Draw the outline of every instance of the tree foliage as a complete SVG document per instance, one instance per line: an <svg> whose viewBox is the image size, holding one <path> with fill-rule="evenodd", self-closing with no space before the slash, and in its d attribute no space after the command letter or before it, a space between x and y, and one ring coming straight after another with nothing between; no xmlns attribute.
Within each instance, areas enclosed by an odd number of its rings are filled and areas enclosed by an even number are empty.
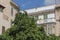
<svg viewBox="0 0 60 40"><path fill-rule="evenodd" d="M52 35L48 36L46 35L43 27L37 27L37 25L34 19L34 18L29 17L25 11L24 13L20 13L16 14L16 15L15 19L13 23L14 25L10 28L3 34L0 36L0 40L59 40L60 38L55 36L56 35Z"/></svg>

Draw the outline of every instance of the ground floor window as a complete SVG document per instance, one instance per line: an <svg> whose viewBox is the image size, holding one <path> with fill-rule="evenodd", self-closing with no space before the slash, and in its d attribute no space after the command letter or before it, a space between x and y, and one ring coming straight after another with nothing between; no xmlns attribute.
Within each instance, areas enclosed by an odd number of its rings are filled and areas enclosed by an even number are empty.
<svg viewBox="0 0 60 40"><path fill-rule="evenodd" d="M47 24L47 32L48 34L52 34L53 33L54 25L55 24Z"/></svg>
<svg viewBox="0 0 60 40"><path fill-rule="evenodd" d="M2 33L6 32L5 31L5 26L2 26Z"/></svg>

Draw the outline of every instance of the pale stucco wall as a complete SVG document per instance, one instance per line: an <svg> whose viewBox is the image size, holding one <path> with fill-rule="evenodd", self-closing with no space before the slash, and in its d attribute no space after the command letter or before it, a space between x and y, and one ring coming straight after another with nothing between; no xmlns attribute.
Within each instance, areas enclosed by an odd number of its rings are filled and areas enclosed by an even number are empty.
<svg viewBox="0 0 60 40"><path fill-rule="evenodd" d="M59 23L60 17L60 9L56 9L55 12L56 16L56 20L55 31L57 36L60 35L60 21Z"/></svg>
<svg viewBox="0 0 60 40"><path fill-rule="evenodd" d="M2 5L6 8L2 11L4 12L0 12L0 35L2 32L2 26L5 26L5 30L11 27L11 20L14 20L15 18L15 14L18 12L17 9L14 8L13 11L13 16L11 16L11 7L13 7L11 3L10 5L11 0L0 0L0 5ZM4 15L8 17L8 20L5 20L3 16L4 16Z"/></svg>

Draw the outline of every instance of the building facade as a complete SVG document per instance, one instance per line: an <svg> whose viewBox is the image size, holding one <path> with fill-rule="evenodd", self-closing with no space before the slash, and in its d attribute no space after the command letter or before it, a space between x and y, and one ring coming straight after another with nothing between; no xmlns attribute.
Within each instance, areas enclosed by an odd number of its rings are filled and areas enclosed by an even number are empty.
<svg viewBox="0 0 60 40"><path fill-rule="evenodd" d="M0 0L0 34L1 34L6 30L11 27L11 22L15 19L15 15L19 10L18 6L11 0Z"/></svg>
<svg viewBox="0 0 60 40"><path fill-rule="evenodd" d="M25 10L26 12L27 10L28 15L35 18L36 20L37 18L37 22L36 22L39 27L42 26L43 26L47 35L52 34L56 34L54 35L59 36L60 34L60 5L50 5L52 6L47 6L34 9L36 8L33 9Z"/></svg>

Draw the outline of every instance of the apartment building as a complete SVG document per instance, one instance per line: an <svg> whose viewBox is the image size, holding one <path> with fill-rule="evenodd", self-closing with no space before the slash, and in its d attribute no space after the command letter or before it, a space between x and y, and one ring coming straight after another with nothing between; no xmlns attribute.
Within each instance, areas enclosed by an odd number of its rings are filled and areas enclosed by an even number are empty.
<svg viewBox="0 0 60 40"><path fill-rule="evenodd" d="M39 27L42 26L43 26L47 35L52 34L56 34L54 35L59 36L60 34L60 5L50 5L52 6L48 6L36 8L25 10L26 12L27 10L28 15L35 18L36 20L37 18L37 22L36 22Z"/></svg>
<svg viewBox="0 0 60 40"><path fill-rule="evenodd" d="M15 17L15 15L19 10L18 5L16 4L11 0L0 0L0 34L1 34L6 30L11 27L12 23L11 25L12 21L14 21Z"/></svg>

